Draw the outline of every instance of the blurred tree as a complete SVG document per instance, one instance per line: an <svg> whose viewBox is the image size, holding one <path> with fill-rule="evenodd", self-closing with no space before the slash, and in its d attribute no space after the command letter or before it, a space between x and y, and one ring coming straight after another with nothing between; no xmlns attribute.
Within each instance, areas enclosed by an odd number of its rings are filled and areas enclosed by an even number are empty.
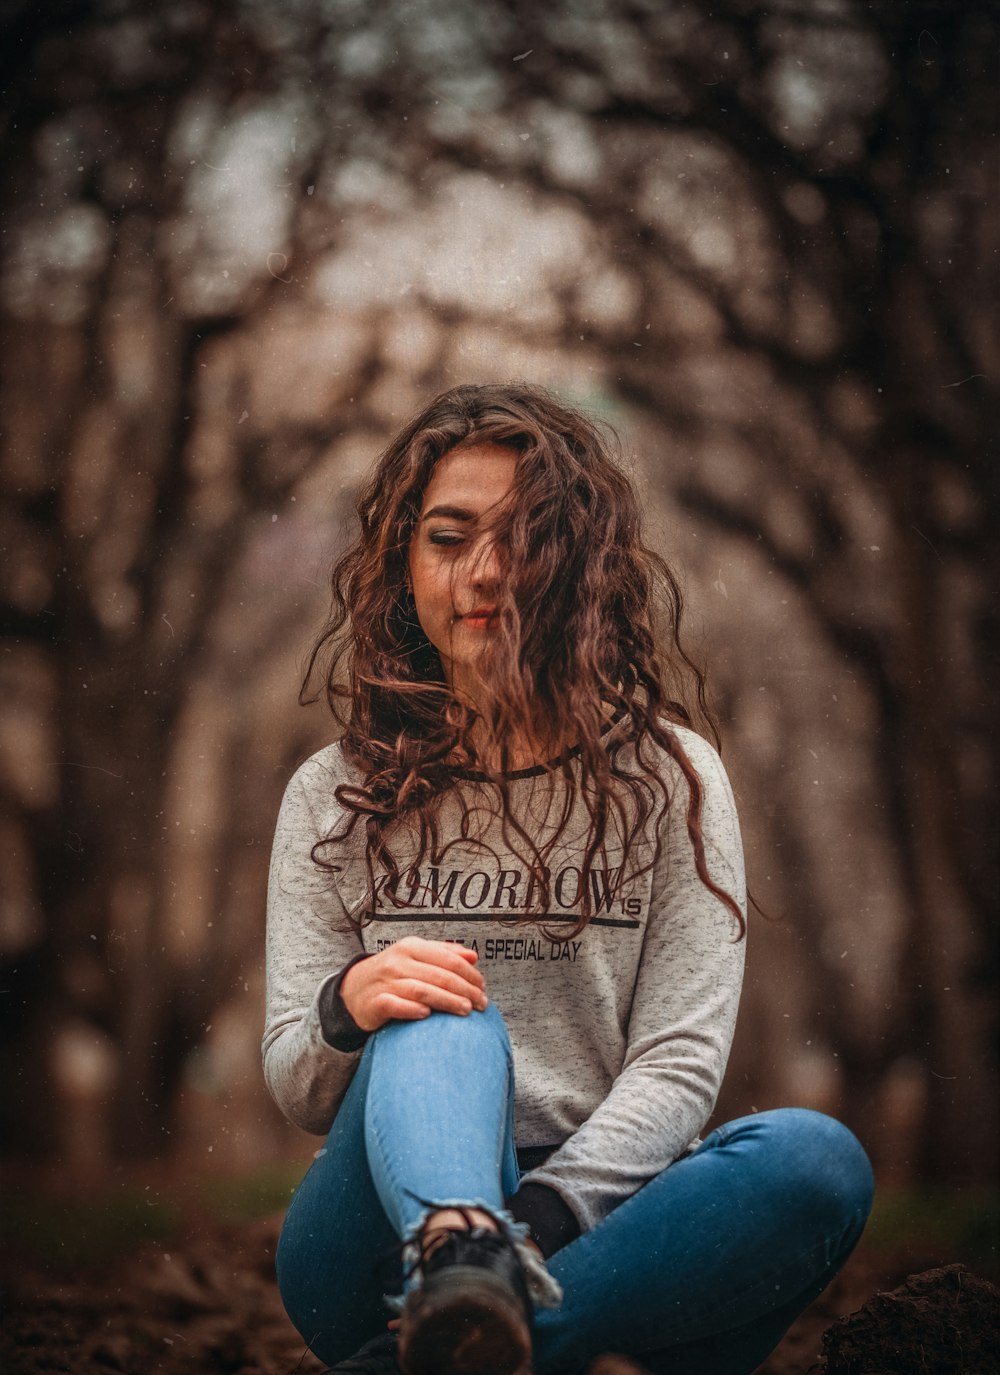
<svg viewBox="0 0 1000 1375"><path fill-rule="evenodd" d="M207 199L191 167L202 112L211 138L228 118L250 120L277 80L274 54L231 3L194 4L152 14L144 4L22 6L6 35L6 173L0 193L8 243L2 339L7 436L2 495L9 581L0 627L23 648L13 663L16 689L44 713L46 766L25 789L5 785L4 808L27 854L20 900L37 904L41 926L14 947L4 981L5 1135L14 1146L52 1149L59 1106L50 1087L53 1038L69 1015L103 1028L118 1049L115 1144L121 1154L144 1154L169 1145L170 1112L183 1060L240 973L247 953L242 929L222 919L179 950L166 925L176 875L169 831L180 729L246 575L246 552L265 521L329 452L332 430L289 412L262 426L247 411L261 340L247 326L268 317L270 297L287 289L287 263L313 231L305 188L315 177L307 159L293 169L298 192L270 211L279 249L246 263L247 243ZM245 674L282 634L281 621L262 614L241 622L246 639L235 651ZM232 845L220 848L213 911L226 916ZM343 379L365 395L364 365ZM234 758L246 744L236 726L227 745Z"/></svg>

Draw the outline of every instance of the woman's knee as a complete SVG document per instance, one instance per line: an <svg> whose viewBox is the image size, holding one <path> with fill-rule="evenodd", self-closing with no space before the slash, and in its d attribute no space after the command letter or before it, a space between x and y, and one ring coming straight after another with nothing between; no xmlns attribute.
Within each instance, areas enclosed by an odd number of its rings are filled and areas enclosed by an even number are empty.
<svg viewBox="0 0 1000 1375"><path fill-rule="evenodd" d="M874 1199L874 1177L867 1154L855 1135L835 1118L809 1109L789 1108L761 1114L751 1119L766 1136L765 1148L771 1156L782 1192L793 1192L800 1206L824 1221L831 1232L842 1226L857 1237L867 1221Z"/></svg>
<svg viewBox="0 0 1000 1375"><path fill-rule="evenodd" d="M425 1053L432 1048L435 1053L446 1053L451 1046L466 1046L471 1041L478 1040L494 1043L500 1042L509 1058L511 1052L510 1041L505 1021L496 1006L491 1001L483 1011L475 1009L465 1016L441 1011L432 1011L430 1015L413 1021L393 1021L386 1023L374 1036L396 1044L404 1040L417 1039Z"/></svg>

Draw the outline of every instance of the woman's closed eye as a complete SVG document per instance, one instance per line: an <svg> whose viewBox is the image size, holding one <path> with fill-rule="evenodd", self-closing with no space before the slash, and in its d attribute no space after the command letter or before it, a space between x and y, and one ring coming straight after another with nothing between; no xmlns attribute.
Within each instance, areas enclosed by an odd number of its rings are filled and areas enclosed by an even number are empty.
<svg viewBox="0 0 1000 1375"><path fill-rule="evenodd" d="M429 532L428 541L432 544L440 546L455 546L464 543L465 537L463 533L455 530L441 529Z"/></svg>

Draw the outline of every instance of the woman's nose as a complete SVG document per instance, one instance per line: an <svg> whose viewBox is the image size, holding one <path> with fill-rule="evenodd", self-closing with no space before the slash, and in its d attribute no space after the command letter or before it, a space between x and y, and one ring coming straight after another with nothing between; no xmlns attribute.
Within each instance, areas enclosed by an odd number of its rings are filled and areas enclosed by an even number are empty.
<svg viewBox="0 0 1000 1375"><path fill-rule="evenodd" d="M499 556L495 538L483 537L474 548L470 570L470 581L476 588L494 587L499 583L501 572Z"/></svg>

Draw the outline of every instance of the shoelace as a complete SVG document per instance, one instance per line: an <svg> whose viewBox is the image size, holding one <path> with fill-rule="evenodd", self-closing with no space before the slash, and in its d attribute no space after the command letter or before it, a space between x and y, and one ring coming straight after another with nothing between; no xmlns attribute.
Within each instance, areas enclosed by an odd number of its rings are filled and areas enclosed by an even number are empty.
<svg viewBox="0 0 1000 1375"><path fill-rule="evenodd" d="M497 1237L502 1247L507 1244L500 1235L476 1223L469 1210L465 1206L458 1205L450 1208L461 1215L466 1224L466 1229L438 1227L423 1231L419 1237L419 1252L410 1264L399 1269L402 1257L412 1243L407 1243L401 1248L398 1243L381 1252L375 1263L376 1275L383 1289L396 1288L397 1282L401 1289L412 1276L422 1270L438 1248L448 1244L449 1238L475 1237L477 1241L485 1237ZM415 1195L410 1195L424 1206L434 1208L434 1204Z"/></svg>
<svg viewBox="0 0 1000 1375"><path fill-rule="evenodd" d="M439 1258L444 1263L460 1261L469 1241L475 1241L477 1249L484 1247L498 1251L508 1249L508 1244L498 1232L476 1223L467 1209L460 1207L453 1210L459 1212L466 1224L465 1228L434 1227L421 1233L419 1254L403 1275L404 1284L418 1271L423 1271L431 1259L440 1252L447 1253Z"/></svg>
<svg viewBox="0 0 1000 1375"><path fill-rule="evenodd" d="M498 1237L497 1248L511 1244L502 1231L494 1232L476 1225L467 1207L460 1205L447 1205L460 1213L470 1230L468 1234L462 1229L432 1228L419 1238L387 1248L376 1259L373 1269L388 1308L397 1314L403 1310L402 1288L410 1277L426 1265L435 1248L432 1242L442 1231L452 1236L473 1234L480 1239L485 1231L487 1237ZM527 1247L514 1246L531 1299L538 1307L555 1308L563 1301L563 1289L546 1268L544 1261ZM410 1198L431 1210L442 1206L408 1191Z"/></svg>

